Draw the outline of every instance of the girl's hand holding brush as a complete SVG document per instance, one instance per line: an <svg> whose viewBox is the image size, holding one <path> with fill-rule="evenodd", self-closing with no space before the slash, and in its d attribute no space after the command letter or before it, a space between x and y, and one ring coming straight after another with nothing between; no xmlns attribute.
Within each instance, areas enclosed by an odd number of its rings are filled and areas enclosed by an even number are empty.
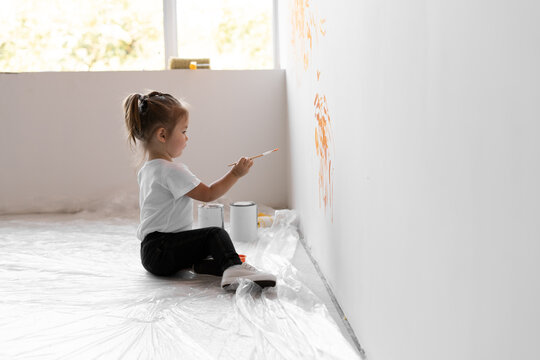
<svg viewBox="0 0 540 360"><path fill-rule="evenodd" d="M239 178L245 175L249 172L249 170L253 164L253 160L249 158L243 157L234 165L230 172L234 175Z"/></svg>

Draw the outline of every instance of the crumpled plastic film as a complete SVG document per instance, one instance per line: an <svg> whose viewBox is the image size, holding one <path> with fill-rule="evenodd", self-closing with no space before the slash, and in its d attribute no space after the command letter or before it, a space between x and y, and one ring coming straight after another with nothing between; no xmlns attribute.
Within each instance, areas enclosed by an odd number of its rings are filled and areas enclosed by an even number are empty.
<svg viewBox="0 0 540 360"><path fill-rule="evenodd" d="M235 293L221 290L219 277L201 275L185 270L172 277L160 278L147 273L140 263L140 243L135 236L137 222L129 219L104 219L49 216L12 218L0 217L0 281L2 285L0 300L0 358L47 359L265 359L360 359L358 353L346 340L320 300L298 280L297 270L290 262L299 243L295 224L296 212L289 210L276 211L273 227L259 229L259 240L252 244L235 244L253 266L277 274L277 287L262 289L248 281L242 281Z"/></svg>

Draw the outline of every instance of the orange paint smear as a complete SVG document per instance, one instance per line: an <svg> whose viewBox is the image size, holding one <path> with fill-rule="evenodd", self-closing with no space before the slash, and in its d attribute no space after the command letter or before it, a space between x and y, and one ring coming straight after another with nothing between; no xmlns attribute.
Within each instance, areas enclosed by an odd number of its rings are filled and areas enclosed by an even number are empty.
<svg viewBox="0 0 540 360"><path fill-rule="evenodd" d="M314 40L317 41L319 32L322 36L326 35L326 31L323 27L326 19L318 20L318 17L310 6L310 0L294 0L292 3L292 11L291 24L292 34L291 41L296 54L297 59L302 59L304 70L307 70L311 62L312 53Z"/></svg>
<svg viewBox="0 0 540 360"><path fill-rule="evenodd" d="M328 109L327 98L316 93L314 101L316 125L315 132L315 143L317 155L319 159L319 207L324 205L325 211L329 206L332 210L332 222L333 220L333 170L331 158L331 145L333 145L333 141L331 133L331 121Z"/></svg>
<svg viewBox="0 0 540 360"><path fill-rule="evenodd" d="M319 190L319 207L324 206L325 215L329 207L332 212L332 222L333 220L333 176L334 170L332 164L333 142L331 132L331 122L326 95L320 95L316 92L314 102L316 126L314 132L316 153L319 160L319 172L318 176ZM313 63L312 55L314 46L318 43L318 37L327 35L324 27L326 23L326 19L320 19L316 12L311 5L309 0L293 0L291 3L291 25L292 33L291 40L295 58L298 64L302 64L304 71L307 71ZM315 76L319 82L321 73L318 68Z"/></svg>

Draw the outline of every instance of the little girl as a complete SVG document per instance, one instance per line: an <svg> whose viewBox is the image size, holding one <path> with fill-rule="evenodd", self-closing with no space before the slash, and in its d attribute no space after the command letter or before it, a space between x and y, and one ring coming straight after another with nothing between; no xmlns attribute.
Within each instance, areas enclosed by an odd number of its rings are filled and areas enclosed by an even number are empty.
<svg viewBox="0 0 540 360"><path fill-rule="evenodd" d="M142 144L146 161L138 173L140 213L140 224L136 235L141 241L141 261L146 270L157 276L168 276L186 268L193 268L195 272L222 276L221 286L225 289L233 290L237 287L239 278L249 279L263 287L276 286L276 276L258 270L246 263L242 263L227 232L218 226L192 230L193 216L193 199L210 203L225 194L242 176L246 175L254 161L243 156L225 176L208 186L201 182L184 164L173 162L173 158L180 157L187 144L188 138L186 133L189 125L189 114L187 108L171 95L153 91L147 95L133 94L124 99L125 121L128 132L128 139L135 146L138 142Z"/></svg>

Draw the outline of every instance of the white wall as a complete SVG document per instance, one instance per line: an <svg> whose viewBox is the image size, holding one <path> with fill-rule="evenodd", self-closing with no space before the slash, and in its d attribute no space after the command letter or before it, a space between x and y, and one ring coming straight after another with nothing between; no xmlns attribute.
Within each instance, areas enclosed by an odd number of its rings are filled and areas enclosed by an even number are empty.
<svg viewBox="0 0 540 360"><path fill-rule="evenodd" d="M328 2L314 0L302 11L302 4L291 0L280 2L282 61L286 68L291 143L292 203L301 215L304 234L344 309L369 359L538 359L537 341L540 337L540 140L540 50L539 3L534 1L348 1ZM334 139L330 151L333 164L333 206L319 206L319 159L315 150L314 95L326 94ZM312 30L312 51L307 51L308 68L303 67L302 47L309 49L309 40L293 33L292 26L302 17L312 25L324 18L325 35Z"/></svg>
<svg viewBox="0 0 540 360"><path fill-rule="evenodd" d="M195 174L208 184L224 175L229 169L226 165L245 155L254 155L279 146L279 152L257 160L249 175L240 180L226 196L232 200L247 199L278 208L288 207L288 151L286 137L286 106L284 72L279 70L259 71L203 71L175 70L170 71L135 72L49 73L0 74L0 170L0 213L71 211L100 207L110 202L137 204L136 163L127 143L124 128L122 101L129 93L156 90L170 93L189 102L191 110L188 148L179 160L185 162Z"/></svg>

